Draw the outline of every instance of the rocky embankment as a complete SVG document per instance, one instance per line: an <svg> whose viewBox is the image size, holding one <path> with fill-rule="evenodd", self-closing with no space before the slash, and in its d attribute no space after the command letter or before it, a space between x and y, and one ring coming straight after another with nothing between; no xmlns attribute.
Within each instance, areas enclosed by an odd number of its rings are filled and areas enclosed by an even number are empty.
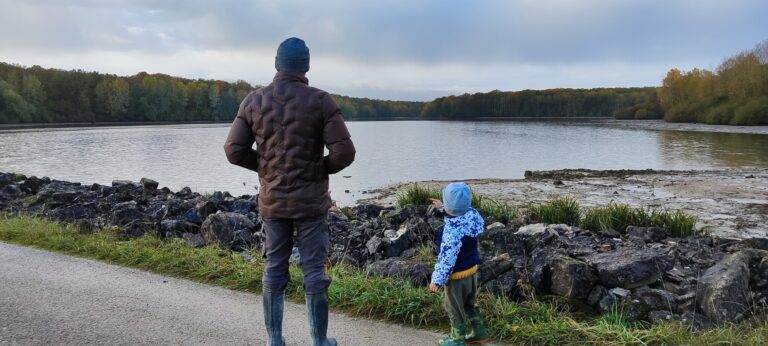
<svg viewBox="0 0 768 346"><path fill-rule="evenodd" d="M487 229L480 240L483 263L480 270L482 291L516 300L530 299L534 296L553 295L563 297L574 306L585 306L598 314L620 309L628 319L655 322L678 320L698 328L765 317L768 304L768 238L754 238L742 240L695 236L684 238L672 238L661 228L628 227L624 232L597 233L567 225L523 224L519 221L504 225L487 218ZM192 247L212 245L238 251L262 245L261 226L256 196L233 196L223 191L205 197L186 188L176 192L161 187L153 180L143 179L139 182L115 181L109 186L97 184L88 185L48 179L0 173L0 212L7 214L35 215L74 224L83 234L116 227L122 237L131 238L149 233L164 238L182 238ZM425 253L434 252L434 235L443 225L443 220L433 209L425 206L387 207L376 205L357 205L344 213L330 213L328 217L331 239L330 259L334 264L345 263L367 270L371 274L405 279L418 286L427 285L431 271Z"/></svg>

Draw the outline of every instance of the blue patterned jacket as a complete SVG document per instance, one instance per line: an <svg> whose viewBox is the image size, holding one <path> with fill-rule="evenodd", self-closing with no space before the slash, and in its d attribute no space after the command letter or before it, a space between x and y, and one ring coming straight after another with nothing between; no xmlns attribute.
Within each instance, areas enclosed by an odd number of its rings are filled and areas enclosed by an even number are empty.
<svg viewBox="0 0 768 346"><path fill-rule="evenodd" d="M475 244L473 248L462 249L462 243L467 243L467 241L461 241L464 237L477 238L484 230L484 221L475 208L470 208L464 215L453 217L446 216L440 243L440 250L435 268L431 278L431 282L439 286L443 286L448 279L449 276L454 270L460 251L464 254L469 256L460 256L463 258L468 258L475 262L470 265L479 264L479 256L476 239L468 243Z"/></svg>

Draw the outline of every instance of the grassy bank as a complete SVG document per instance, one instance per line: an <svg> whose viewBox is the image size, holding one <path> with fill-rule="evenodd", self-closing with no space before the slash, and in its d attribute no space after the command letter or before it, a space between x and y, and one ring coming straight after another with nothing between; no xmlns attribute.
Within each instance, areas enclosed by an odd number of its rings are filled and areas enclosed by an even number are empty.
<svg viewBox="0 0 768 346"><path fill-rule="evenodd" d="M115 233L108 231L92 234L80 234L74 227L36 218L0 216L0 241L35 247L98 260L249 292L260 292L263 267L262 262L248 263L241 254L212 247L195 249L187 246L179 239L165 241L149 236L131 240L119 240ZM488 320L491 332L498 341L514 344L558 344L562 345L591 344L605 345L688 344L695 345L712 344L759 345L768 342L768 322L750 325L732 326L701 332L692 332L676 322L660 326L650 326L624 321L619 312L598 317L591 317L569 312L566 305L561 305L555 300L545 302L543 298L521 304L481 294L479 302ZM378 277L369 277L356 268L337 266L328 270L334 281L329 292L331 303L335 309L354 315L379 319L420 327L445 329L446 320L442 305L441 295L429 293L426 288L416 288L407 283ZM292 281L288 288L289 299L299 303L303 298L299 269L292 267Z"/></svg>

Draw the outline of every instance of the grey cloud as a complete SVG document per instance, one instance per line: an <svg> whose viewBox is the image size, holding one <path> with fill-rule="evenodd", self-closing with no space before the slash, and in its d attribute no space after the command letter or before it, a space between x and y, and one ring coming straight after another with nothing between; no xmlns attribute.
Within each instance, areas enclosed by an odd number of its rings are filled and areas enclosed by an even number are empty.
<svg viewBox="0 0 768 346"><path fill-rule="evenodd" d="M768 36L768 29L762 17L768 12L768 3L757 1L622 1L600 0L578 1L398 1L376 2L352 1L215 1L106 1L84 0L63 2L38 0L6 4L3 8L17 8L24 12L19 16L8 13L0 16L6 26L14 25L33 17L37 18L30 33L21 30L14 38L1 38L0 43L24 47L50 46L56 49L82 50L103 49L125 50L222 49L250 49L273 50L283 38L293 35L305 38L313 52L337 55L354 61L411 62L423 64L447 63L570 62L623 60L640 61L708 56L747 48ZM141 36L127 32L125 27L139 27L147 29Z"/></svg>

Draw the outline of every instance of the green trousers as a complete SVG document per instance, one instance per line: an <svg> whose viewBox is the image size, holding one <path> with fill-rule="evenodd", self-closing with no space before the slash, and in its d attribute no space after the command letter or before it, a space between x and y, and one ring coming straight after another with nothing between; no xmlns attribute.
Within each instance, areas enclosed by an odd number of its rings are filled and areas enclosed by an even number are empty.
<svg viewBox="0 0 768 346"><path fill-rule="evenodd" d="M468 325L471 319L479 315L479 309L476 304L476 300L479 286L479 272L462 279L449 279L445 285L445 307L449 315L452 327L458 324L464 325Z"/></svg>

